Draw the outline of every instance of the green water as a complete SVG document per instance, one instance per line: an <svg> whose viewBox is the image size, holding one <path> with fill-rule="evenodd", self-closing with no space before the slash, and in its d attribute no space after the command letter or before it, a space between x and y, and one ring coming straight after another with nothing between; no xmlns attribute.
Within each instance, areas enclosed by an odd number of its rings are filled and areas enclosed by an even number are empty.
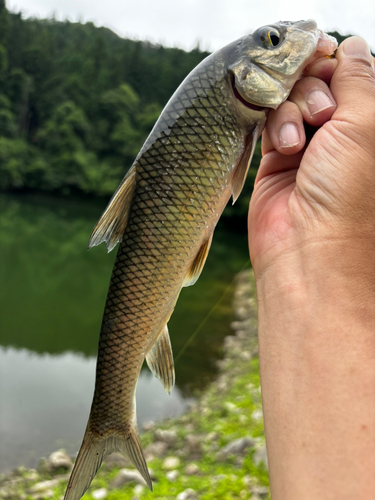
<svg viewBox="0 0 375 500"><path fill-rule="evenodd" d="M104 208L103 203L98 203L40 197L1 195L0 200L0 458L0 470L7 470L21 464L34 465L41 456L61 446L72 452L77 449L86 423L93 391L96 352L102 313L116 250L108 255L104 244L87 252L88 237L94 224ZM202 389L215 374L215 361L220 357L223 338L230 333L232 279L248 260L246 237L223 232L219 227L215 235L213 244L203 273L196 285L183 289L175 311L169 323L172 346L176 359L176 387L170 397L164 394L160 383L149 375L147 368L143 369L137 392L138 423L158 419L181 412L197 389ZM179 357L179 352L214 307L203 327Z"/></svg>

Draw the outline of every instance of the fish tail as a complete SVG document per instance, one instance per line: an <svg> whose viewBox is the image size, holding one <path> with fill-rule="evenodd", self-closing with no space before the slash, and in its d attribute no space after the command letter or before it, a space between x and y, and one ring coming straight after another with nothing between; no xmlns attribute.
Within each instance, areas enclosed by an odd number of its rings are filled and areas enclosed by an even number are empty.
<svg viewBox="0 0 375 500"><path fill-rule="evenodd" d="M79 452L65 493L64 500L79 500L84 494L89 487L96 473L105 457L116 450L126 454L140 473L152 492L152 483L142 449L139 435L136 423L125 436L121 436L116 433L104 437L96 436L88 429L87 429Z"/></svg>
<svg viewBox="0 0 375 500"><path fill-rule="evenodd" d="M145 458L143 452L137 427L136 425L132 427L130 434L125 438L117 437L116 442L116 450L117 450L128 456L143 478L148 486L152 493L152 483Z"/></svg>

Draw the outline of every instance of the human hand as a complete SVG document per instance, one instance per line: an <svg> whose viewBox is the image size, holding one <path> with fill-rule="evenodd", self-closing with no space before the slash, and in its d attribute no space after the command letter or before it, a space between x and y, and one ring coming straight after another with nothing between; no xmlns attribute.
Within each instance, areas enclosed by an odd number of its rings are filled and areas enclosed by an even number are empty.
<svg viewBox="0 0 375 500"><path fill-rule="evenodd" d="M337 51L336 60L319 60L295 86L288 101L270 113L262 141L263 157L258 173L249 211L249 235L250 253L257 284L259 356L263 407L272 499L277 500L325 500L357 498L372 500L375 496L375 349L375 92L374 61L365 42L355 36L344 41ZM303 122L319 128L311 139L306 140ZM279 140L282 129L289 134L285 142ZM317 91L323 91L320 101L313 102L319 95ZM297 126L297 133L289 126L292 122Z"/></svg>
<svg viewBox="0 0 375 500"><path fill-rule="evenodd" d="M337 50L336 59L318 60L307 72L307 76L297 82L288 100L275 111L270 112L262 142L263 158L258 172L249 212L249 234L250 254L256 276L263 272L287 253L293 252L305 245L329 244L332 249L336 243L357 240L370 240L372 251L375 244L375 85L374 60L366 43L357 36L344 41ZM303 121L314 127L320 127L310 141L306 141Z"/></svg>

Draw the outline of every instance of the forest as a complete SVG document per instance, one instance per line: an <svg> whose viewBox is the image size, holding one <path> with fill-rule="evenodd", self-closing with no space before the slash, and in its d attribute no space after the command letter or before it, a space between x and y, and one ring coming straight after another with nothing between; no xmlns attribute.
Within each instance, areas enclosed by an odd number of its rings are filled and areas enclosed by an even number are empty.
<svg viewBox="0 0 375 500"><path fill-rule="evenodd" d="M168 99L188 73L208 54L197 48L189 52L174 48L167 48L144 41L137 41L121 38L108 29L90 23L82 24L67 21L24 19L21 13L12 13L7 10L4 0L0 0L0 191L23 192L35 191L52 193L57 195L110 196L130 166ZM227 217L246 214L253 181L261 157L258 145L244 194L234 207L228 207L225 213ZM340 41L344 38L334 33Z"/></svg>

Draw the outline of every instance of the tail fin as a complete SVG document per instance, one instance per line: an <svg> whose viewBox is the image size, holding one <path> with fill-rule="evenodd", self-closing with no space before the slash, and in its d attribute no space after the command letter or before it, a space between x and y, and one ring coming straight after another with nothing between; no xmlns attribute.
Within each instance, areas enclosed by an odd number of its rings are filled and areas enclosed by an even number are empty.
<svg viewBox="0 0 375 500"><path fill-rule="evenodd" d="M137 427L136 425L132 427L131 434L125 437L114 434L104 437L97 437L88 429L87 429L70 478L64 498L64 500L79 500L84 494L89 487L96 473L105 457L115 451L119 451L127 455L143 477L152 492L152 483L143 453Z"/></svg>

